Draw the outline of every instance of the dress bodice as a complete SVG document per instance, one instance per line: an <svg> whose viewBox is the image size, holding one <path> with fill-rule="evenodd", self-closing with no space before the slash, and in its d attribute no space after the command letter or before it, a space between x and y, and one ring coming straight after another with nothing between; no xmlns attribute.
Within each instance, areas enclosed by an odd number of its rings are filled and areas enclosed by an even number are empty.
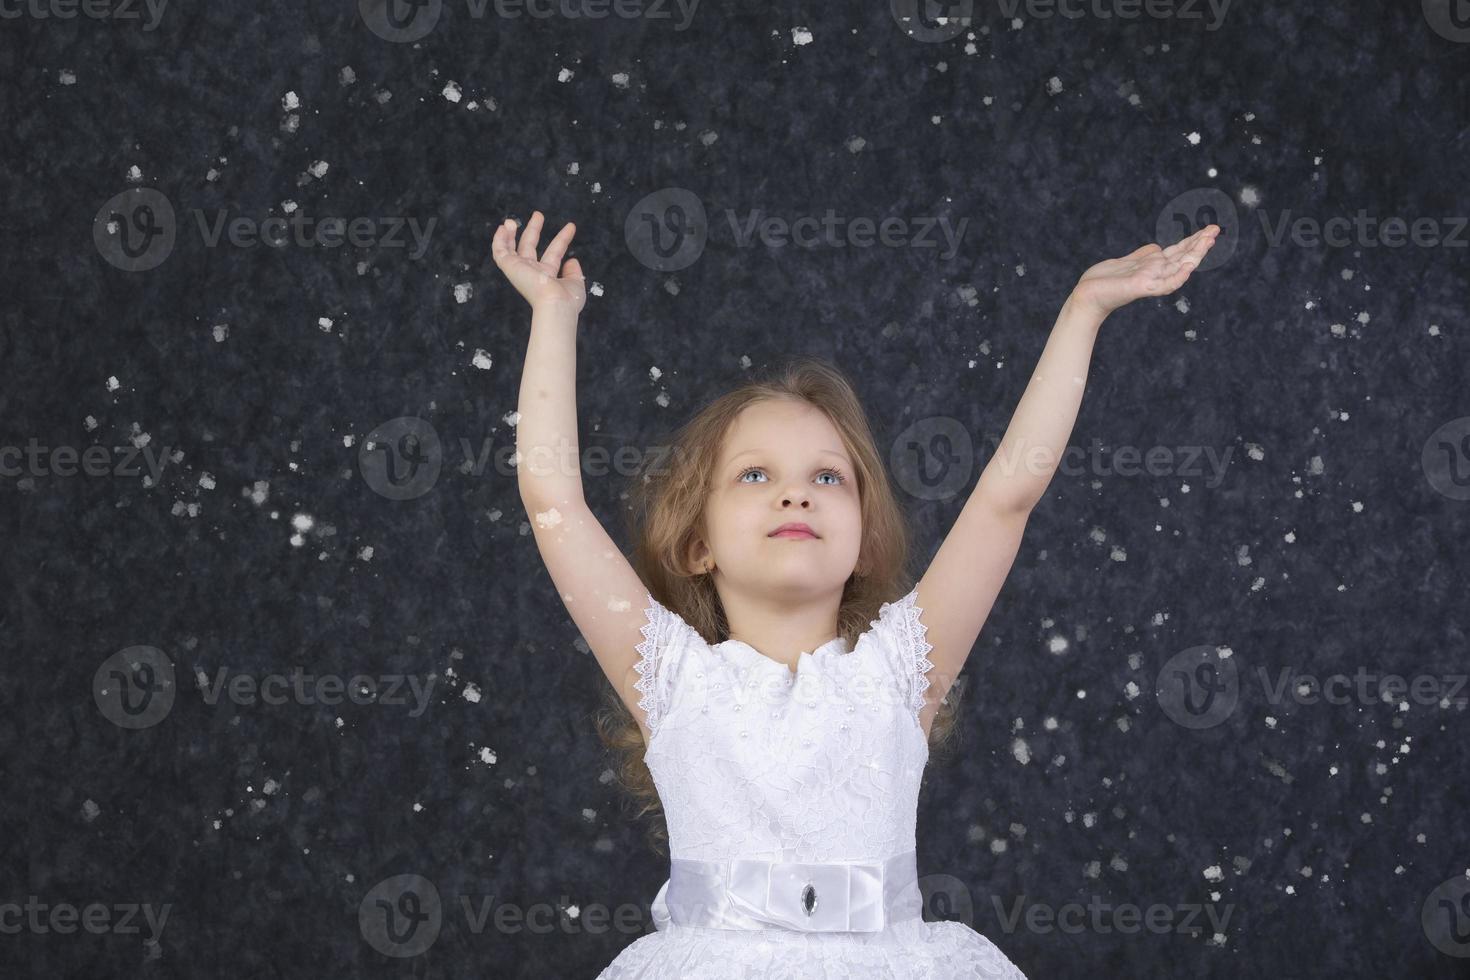
<svg viewBox="0 0 1470 980"><path fill-rule="evenodd" d="M646 759L663 805L669 833L670 857L713 861L744 857L789 861L880 861L914 848L917 799L929 748L918 720L930 664L915 592L885 605L850 651L841 636L799 657L796 672L736 639L710 645L677 614L648 596L637 686L650 733Z"/></svg>

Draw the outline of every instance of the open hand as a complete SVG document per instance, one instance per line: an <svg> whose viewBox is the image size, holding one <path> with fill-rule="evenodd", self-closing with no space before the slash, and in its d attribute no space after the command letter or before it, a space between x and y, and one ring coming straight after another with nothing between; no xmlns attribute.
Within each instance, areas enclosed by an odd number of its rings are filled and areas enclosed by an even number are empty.
<svg viewBox="0 0 1470 980"><path fill-rule="evenodd" d="M1213 245L1220 230L1219 225L1211 224L1166 249L1152 242L1123 257L1106 260L1091 267L1082 276L1072 293L1073 298L1105 316L1114 310L1141 297L1168 295L1182 286Z"/></svg>
<svg viewBox="0 0 1470 980"><path fill-rule="evenodd" d="M492 254L495 262L507 279L535 310L544 306L558 305L568 308L575 313L580 312L586 300L585 281L579 261L575 258L568 259L563 265L562 259L575 233L575 224L568 222L546 247L540 258L535 255L544 216L536 209L528 221L517 246L515 222L509 218L495 231L492 242Z"/></svg>

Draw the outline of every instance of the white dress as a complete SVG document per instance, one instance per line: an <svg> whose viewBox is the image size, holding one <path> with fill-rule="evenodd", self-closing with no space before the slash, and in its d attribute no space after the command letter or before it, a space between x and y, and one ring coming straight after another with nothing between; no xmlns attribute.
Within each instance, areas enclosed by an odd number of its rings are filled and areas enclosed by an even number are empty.
<svg viewBox="0 0 1470 980"><path fill-rule="evenodd" d="M597 980L943 980L1026 980L1020 970L989 940L961 922L922 920L917 885L908 888L906 918L888 912L877 927L848 931L859 916L847 876L838 896L827 863L882 862L885 869L914 851L917 801L929 747L917 719L932 667L914 592L884 605L850 652L841 637L799 657L797 673L737 639L710 645L678 615L647 595L645 641L639 644L639 691L651 734L646 757L666 816L671 864L725 870L711 895L729 896L737 862L750 869L774 862L821 862L823 868L761 878L761 895L785 894L785 919L767 907L741 927L681 924L670 919L670 883L691 880L673 870L652 904L655 931L632 942L598 976ZM823 915L848 915L839 930L785 925L800 919L815 890ZM692 905L681 896L675 910Z"/></svg>

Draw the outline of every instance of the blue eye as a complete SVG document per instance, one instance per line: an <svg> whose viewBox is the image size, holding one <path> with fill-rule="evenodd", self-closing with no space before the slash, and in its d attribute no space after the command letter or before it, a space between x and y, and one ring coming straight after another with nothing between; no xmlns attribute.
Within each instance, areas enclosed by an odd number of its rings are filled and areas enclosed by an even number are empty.
<svg viewBox="0 0 1470 980"><path fill-rule="evenodd" d="M845 484L846 478L841 471L834 468L826 468L818 476L829 475L834 476L836 483L823 484L829 486L839 486ZM748 475L754 473L765 473L760 467L749 467L741 471L737 478L737 482L747 482L744 478Z"/></svg>

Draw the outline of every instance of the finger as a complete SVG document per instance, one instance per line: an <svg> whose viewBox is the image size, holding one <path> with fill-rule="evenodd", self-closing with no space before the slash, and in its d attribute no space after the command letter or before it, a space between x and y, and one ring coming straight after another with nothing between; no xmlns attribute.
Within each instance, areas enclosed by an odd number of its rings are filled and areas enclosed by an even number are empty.
<svg viewBox="0 0 1470 980"><path fill-rule="evenodd" d="M548 265L553 269L559 268L563 257L575 233L574 223L568 222L558 233L548 245L541 258L542 263Z"/></svg>
<svg viewBox="0 0 1470 980"><path fill-rule="evenodd" d="M562 271L562 277L584 281L586 280L579 262L577 258L570 258L564 265Z"/></svg>
<svg viewBox="0 0 1470 980"><path fill-rule="evenodd" d="M1210 224L1173 246L1165 252L1176 254L1181 252L1196 253L1201 256L1213 243L1220 230L1218 225Z"/></svg>
<svg viewBox="0 0 1470 980"><path fill-rule="evenodd" d="M1199 231L1163 249L1163 254L1168 258L1173 259L1189 249L1198 241L1201 232Z"/></svg>
<svg viewBox="0 0 1470 980"><path fill-rule="evenodd" d="M518 254L533 261L536 261L536 246L539 240L539 236L543 221L543 214L537 209L528 221L520 239Z"/></svg>
<svg viewBox="0 0 1470 980"><path fill-rule="evenodd" d="M512 248L514 242L515 226L512 219L507 218L496 230L492 238L492 254L497 264L502 264L504 260L515 254Z"/></svg>
<svg viewBox="0 0 1470 980"><path fill-rule="evenodd" d="M1202 231L1198 239L1180 258L1181 262L1187 263L1191 269L1198 266L1215 241L1213 234L1207 235Z"/></svg>

